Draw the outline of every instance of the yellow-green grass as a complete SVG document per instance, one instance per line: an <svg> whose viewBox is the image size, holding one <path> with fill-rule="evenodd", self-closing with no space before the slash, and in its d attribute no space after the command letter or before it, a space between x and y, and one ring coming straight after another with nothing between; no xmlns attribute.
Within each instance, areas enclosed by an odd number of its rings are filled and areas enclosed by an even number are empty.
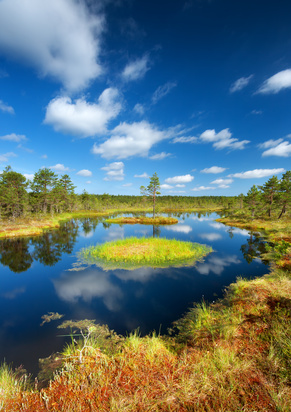
<svg viewBox="0 0 291 412"><path fill-rule="evenodd" d="M80 262L87 264L95 264L106 269L120 268L131 269L144 266L161 267L193 265L196 261L200 260L209 253L212 252L212 248L208 246L196 243L180 241L174 239L158 238L141 238L131 237L126 239L109 242L103 244L82 249L79 253Z"/></svg>
<svg viewBox="0 0 291 412"><path fill-rule="evenodd" d="M177 224L178 220L174 218L170 217L166 217L160 216L154 218L152 217L140 216L138 217L123 217L107 219L105 220L107 223L126 224L135 224L156 225L168 225Z"/></svg>

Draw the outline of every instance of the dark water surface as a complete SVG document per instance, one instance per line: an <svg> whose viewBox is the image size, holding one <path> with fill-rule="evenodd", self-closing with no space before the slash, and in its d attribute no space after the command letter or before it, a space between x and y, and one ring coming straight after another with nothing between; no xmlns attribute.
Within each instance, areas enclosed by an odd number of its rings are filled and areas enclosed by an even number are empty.
<svg viewBox="0 0 291 412"><path fill-rule="evenodd" d="M156 227L141 225L108 225L97 219L89 218L65 222L59 230L49 231L40 237L2 240L0 244L0 362L13 363L14 368L22 364L29 372L38 373L38 360L62 349L66 338L62 337L63 330L57 329L58 320L41 326L41 316L49 312L58 312L65 315L64 319L94 319L101 324L107 324L118 333L125 334L139 327L142 335L155 330L164 334L174 321L181 317L194 302L200 302L202 298L210 302L223 295L223 289L239 276L249 278L268 273L268 267L258 259L264 248L263 240L248 231L222 225L214 220L219 216L214 214L202 215L192 213L178 216L179 221L177 225ZM212 246L215 251L193 267L159 269L151 268L142 268L134 270L113 270L105 271L93 265L78 271L72 270L77 260L77 253L81 248L112 240L125 238L131 236L153 236L157 236L202 243Z"/></svg>

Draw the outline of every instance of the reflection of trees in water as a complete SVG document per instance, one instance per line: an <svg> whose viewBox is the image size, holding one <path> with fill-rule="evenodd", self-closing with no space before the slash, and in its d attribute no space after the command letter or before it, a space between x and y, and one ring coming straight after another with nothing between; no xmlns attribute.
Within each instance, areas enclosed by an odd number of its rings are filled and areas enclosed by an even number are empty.
<svg viewBox="0 0 291 412"><path fill-rule="evenodd" d="M4 266L8 266L10 270L14 272L19 273L23 272L29 269L33 261L33 259L29 251L29 246L30 238L19 238L17 239L5 239L0 242L0 261Z"/></svg>
<svg viewBox="0 0 291 412"><path fill-rule="evenodd" d="M72 253L75 244L78 231L78 224L73 220L71 220L62 224L59 230L54 231L46 232L43 236L32 239L32 243L34 246L33 258L43 264L47 266L52 266L56 264L60 259L63 253L69 254Z"/></svg>
<svg viewBox="0 0 291 412"><path fill-rule="evenodd" d="M94 232L99 222L99 219L97 218L82 218L84 219L80 219L82 228L84 233L84 234L88 235L92 230Z"/></svg>
<svg viewBox="0 0 291 412"><path fill-rule="evenodd" d="M0 243L0 261L4 266L8 266L11 271L18 273L23 272L29 269L34 259L45 265L50 266L55 265L60 259L63 253L69 254L72 253L78 231L78 224L72 220L62 224L59 230L57 230L46 232L41 236L33 238L4 239ZM33 245L33 250L31 253L29 250L30 245Z"/></svg>
<svg viewBox="0 0 291 412"><path fill-rule="evenodd" d="M160 237L161 231L161 227L159 226L157 226L153 225L153 237Z"/></svg>
<svg viewBox="0 0 291 412"><path fill-rule="evenodd" d="M247 263L251 263L254 259L259 258L260 258L264 264L268 264L267 260L261 259L261 258L262 254L266 253L265 241L260 238L259 235L253 232L250 232L250 236L247 240L247 243L241 246L241 250L245 259Z"/></svg>

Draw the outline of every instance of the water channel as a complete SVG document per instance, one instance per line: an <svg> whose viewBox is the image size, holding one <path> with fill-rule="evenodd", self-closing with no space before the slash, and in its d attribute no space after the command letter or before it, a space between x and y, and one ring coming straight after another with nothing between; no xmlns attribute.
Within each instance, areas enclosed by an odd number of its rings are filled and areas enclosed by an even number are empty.
<svg viewBox="0 0 291 412"><path fill-rule="evenodd" d="M180 222L176 225L155 227L142 225L109 225L100 219L88 218L64 222L58 230L47 231L43 236L30 238L8 239L0 241L0 362L5 361L15 367L21 365L30 372L36 374L38 370L38 359L46 357L64 347L67 338L61 336L64 331L57 329L57 320L40 326L43 315L49 312L57 312L65 315L63 319L95 319L97 323L106 324L120 334L126 334L139 327L141 335L146 334L154 330L166 333L172 322L180 318L194 302L199 302L203 299L210 302L223 296L224 289L238 277L251 278L268 273L268 266L258 258L264 250L264 241L259 236L244 230L229 227L215 221L218 215L190 213L176 216ZM214 251L193 267L141 268L134 270L113 270L105 271L95 265L75 271L75 265L78 260L77 253L82 248L99 243L131 236L162 236L163 237L202 243L211 246Z"/></svg>

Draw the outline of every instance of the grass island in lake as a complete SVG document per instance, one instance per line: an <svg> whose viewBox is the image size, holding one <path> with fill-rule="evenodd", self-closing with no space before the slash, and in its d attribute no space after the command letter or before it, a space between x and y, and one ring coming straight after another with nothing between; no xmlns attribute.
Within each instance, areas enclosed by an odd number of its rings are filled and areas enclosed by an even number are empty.
<svg viewBox="0 0 291 412"><path fill-rule="evenodd" d="M212 251L211 247L197 243L179 241L174 239L158 238L141 238L131 237L126 239L109 242L103 244L82 249L79 254L81 262L88 264L96 264L106 269L118 268L127 269L132 269L143 266L165 267L190 265L201 259Z"/></svg>

